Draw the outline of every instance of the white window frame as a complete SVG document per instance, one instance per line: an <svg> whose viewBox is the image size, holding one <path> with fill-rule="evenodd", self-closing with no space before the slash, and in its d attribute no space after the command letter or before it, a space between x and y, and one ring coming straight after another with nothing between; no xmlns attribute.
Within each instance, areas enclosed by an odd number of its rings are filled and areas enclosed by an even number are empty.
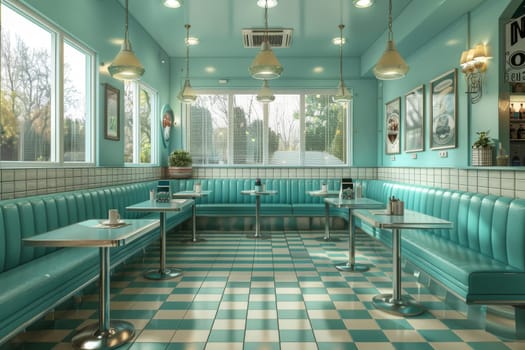
<svg viewBox="0 0 525 350"><path fill-rule="evenodd" d="M286 168L290 167L303 168L314 168L319 167L314 165L304 165L306 149L305 140L305 95L319 94L326 95L333 95L335 91L328 89L303 89L299 90L273 90L274 95L299 95L300 103L300 147L299 153L300 157L300 165L281 165L268 163L268 140L269 128L268 129L269 107L266 103L263 107L263 123L265 127L263 131L263 164L233 164L233 148L231 144L233 137L233 128L229 127L228 146L228 164L194 164L193 167L221 167L244 168L248 167L265 168ZM347 120L345 133L347 137L346 148L346 162L342 164L324 165L322 167L345 168L353 165L353 134L352 130L353 122L353 101L349 101L346 110L347 114L346 116ZM195 92L199 95L228 95L228 111L229 123L233 123L233 96L238 95L256 95L259 91L245 90L227 90L229 91L210 89L212 90L199 90ZM182 104L182 111L184 123L184 130L182 143L185 149L191 151L190 146L191 142L189 129L190 125L190 105Z"/></svg>
<svg viewBox="0 0 525 350"><path fill-rule="evenodd" d="M96 109L97 57L95 51L89 48L29 8L18 1L6 0L0 0L2 6L7 6L21 16L50 32L52 36L52 59L54 73L53 77L51 99L51 160L46 162L38 161L0 161L1 167L40 167L73 166L77 167L94 166L96 118L95 113ZM89 58L88 84L86 100L90 102L86 103L85 162L64 162L64 141L63 137L64 125L64 110L63 106L64 96L64 72L63 68L64 60L64 42L73 47L84 52Z"/></svg>
<svg viewBox="0 0 525 350"><path fill-rule="evenodd" d="M151 136L151 163L140 163L140 142L133 142L133 162L126 162L125 166L154 166L159 165L159 146L157 141L160 137L158 116L159 114L159 96L158 91L142 81L132 81L127 82L133 90L133 109L132 113L133 123L133 140L140 140L140 122L139 118L140 114L140 89L146 90L154 100L151 106L152 107L151 116L151 128L150 132Z"/></svg>

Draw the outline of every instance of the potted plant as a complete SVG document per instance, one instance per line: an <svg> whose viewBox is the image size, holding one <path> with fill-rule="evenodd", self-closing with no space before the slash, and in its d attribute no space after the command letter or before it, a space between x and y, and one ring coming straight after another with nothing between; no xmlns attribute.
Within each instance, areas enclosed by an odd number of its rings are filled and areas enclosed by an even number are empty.
<svg viewBox="0 0 525 350"><path fill-rule="evenodd" d="M473 143L472 148L472 166L492 166L493 145L493 141L488 135L490 131L481 131L476 133L478 135L478 139Z"/></svg>
<svg viewBox="0 0 525 350"><path fill-rule="evenodd" d="M168 176L171 178L192 178L192 159L191 155L188 151L182 150L175 150L170 153L168 161L169 165L168 170Z"/></svg>

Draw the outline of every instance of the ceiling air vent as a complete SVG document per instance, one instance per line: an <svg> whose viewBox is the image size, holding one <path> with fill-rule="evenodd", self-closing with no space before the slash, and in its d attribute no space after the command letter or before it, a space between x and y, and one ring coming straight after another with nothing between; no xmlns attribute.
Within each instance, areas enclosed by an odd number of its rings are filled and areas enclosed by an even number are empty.
<svg viewBox="0 0 525 350"><path fill-rule="evenodd" d="M293 29L280 29L270 28L267 30L268 34L269 42L272 48L286 48L290 47L291 42ZM243 40L243 44L245 48L260 48L264 38L266 31L265 29L242 29Z"/></svg>

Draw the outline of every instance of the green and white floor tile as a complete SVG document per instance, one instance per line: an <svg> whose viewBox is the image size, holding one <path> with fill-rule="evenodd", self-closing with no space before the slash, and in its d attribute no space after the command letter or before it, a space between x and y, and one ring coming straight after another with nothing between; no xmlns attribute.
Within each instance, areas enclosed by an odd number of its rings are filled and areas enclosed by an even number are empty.
<svg viewBox="0 0 525 350"><path fill-rule="evenodd" d="M391 291L391 251L365 234L357 234L357 260L370 265L372 269L363 273L340 272L333 266L347 259L348 242L317 242L320 232L273 232L268 240L247 239L244 233L200 233L207 241L194 244L180 242L181 233L170 234L168 238L167 265L184 269L183 276L167 281L153 281L142 278L143 270L158 267L158 246L149 247L145 255L134 258L114 272L111 279L111 318L131 321L137 330L133 341L118 348L136 350L279 350L353 350L380 350L387 349L410 350L473 350L525 349L525 341L508 341L478 328L461 313L452 309L418 283L412 276L403 274L403 291L427 307L429 311L417 317L402 318L375 309L371 301L375 294ZM30 349L71 350L70 341L76 329L97 320L97 288L87 289L80 304L67 303L56 310L52 316L37 322L0 350ZM344 239L345 233L338 233Z"/></svg>

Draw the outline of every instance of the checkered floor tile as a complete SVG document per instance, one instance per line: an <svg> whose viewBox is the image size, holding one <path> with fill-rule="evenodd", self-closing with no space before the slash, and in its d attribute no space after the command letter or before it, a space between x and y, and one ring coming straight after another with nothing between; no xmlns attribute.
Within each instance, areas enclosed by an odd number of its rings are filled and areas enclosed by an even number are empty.
<svg viewBox="0 0 525 350"><path fill-rule="evenodd" d="M344 233L336 233L341 242L318 242L321 232L272 232L270 240L258 240L247 238L245 233L200 233L207 241L196 243L182 243L183 233L171 233L168 237L167 265L183 269L183 275L170 280L158 281L147 280L142 275L145 270L159 266L158 244L151 246L144 255L133 258L114 272L111 279L111 318L128 320L135 326L136 334L132 341L118 349L147 350L209 350L220 349L271 350L275 349L364 350L400 349L407 350L454 350L473 349L478 350L525 349L525 342L504 340L475 326L462 313L452 309L418 283L412 276L403 274L403 292L429 309L421 316L402 318L376 309L372 303L373 295L391 292L391 251L362 232L356 236L357 261L370 266L370 270L362 273L340 272L334 266L348 258L348 241ZM15 349L62 350L71 349L71 341L76 329L97 321L98 290L93 286L86 290L80 303L68 302L43 320L37 322L0 349Z"/></svg>

